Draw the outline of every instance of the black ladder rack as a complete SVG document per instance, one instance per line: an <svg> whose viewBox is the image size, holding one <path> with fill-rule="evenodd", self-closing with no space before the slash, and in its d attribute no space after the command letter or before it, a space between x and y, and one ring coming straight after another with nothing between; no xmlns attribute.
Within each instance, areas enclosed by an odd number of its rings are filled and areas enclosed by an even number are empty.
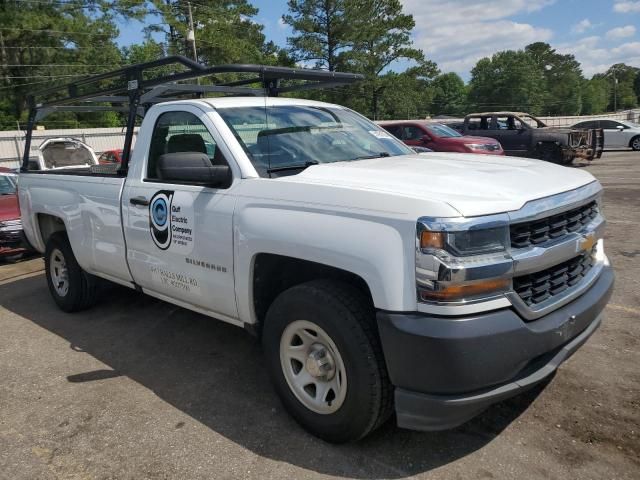
<svg viewBox="0 0 640 480"><path fill-rule="evenodd" d="M52 113L61 111L80 112L115 111L128 113L122 161L118 174L123 175L127 172L136 118L143 117L147 109L154 104L187 96L196 97L209 93L248 96L277 96L281 93L340 86L350 84L363 79L362 74L342 73L308 69L246 64L234 64L214 66L206 66L182 56L170 56L158 60L129 66L76 81L69 84L40 91L28 97L29 114L21 172L27 172L33 129L36 123ZM228 82L217 82L216 74L251 74L250 78ZM154 70L160 67L172 67L181 71L153 76ZM207 84L179 83L208 76L214 82ZM282 80L296 81L289 85L283 85Z"/></svg>

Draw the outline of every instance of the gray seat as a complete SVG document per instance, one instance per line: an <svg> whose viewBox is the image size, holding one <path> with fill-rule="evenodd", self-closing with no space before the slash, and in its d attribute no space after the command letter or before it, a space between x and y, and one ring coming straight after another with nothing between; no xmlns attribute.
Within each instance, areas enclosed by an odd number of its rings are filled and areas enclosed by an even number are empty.
<svg viewBox="0 0 640 480"><path fill-rule="evenodd" d="M193 152L194 153L207 153L205 143L200 134L180 134L178 135L174 135L169 138L167 145L167 153Z"/></svg>

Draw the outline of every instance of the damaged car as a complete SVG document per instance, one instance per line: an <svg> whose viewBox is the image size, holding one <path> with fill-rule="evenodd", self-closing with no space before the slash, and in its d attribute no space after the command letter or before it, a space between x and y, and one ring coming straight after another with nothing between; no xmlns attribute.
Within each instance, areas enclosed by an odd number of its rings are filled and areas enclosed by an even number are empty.
<svg viewBox="0 0 640 480"><path fill-rule="evenodd" d="M492 138L500 142L506 155L541 159L565 165L569 165L577 158L591 161L601 157L603 151L604 141L603 129L597 128L589 129L565 127L549 127L539 119L527 113L511 112L486 112L470 114L466 116L462 125L458 127L463 135L479 135Z"/></svg>

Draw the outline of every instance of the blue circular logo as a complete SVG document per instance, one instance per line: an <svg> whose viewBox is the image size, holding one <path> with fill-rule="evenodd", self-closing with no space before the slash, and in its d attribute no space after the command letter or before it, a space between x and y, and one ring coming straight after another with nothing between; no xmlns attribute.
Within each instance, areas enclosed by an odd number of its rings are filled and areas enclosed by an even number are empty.
<svg viewBox="0 0 640 480"><path fill-rule="evenodd" d="M166 202L164 198L157 198L154 202L151 209L152 213L153 219L156 225L161 226L165 225L167 221L168 215L168 210Z"/></svg>

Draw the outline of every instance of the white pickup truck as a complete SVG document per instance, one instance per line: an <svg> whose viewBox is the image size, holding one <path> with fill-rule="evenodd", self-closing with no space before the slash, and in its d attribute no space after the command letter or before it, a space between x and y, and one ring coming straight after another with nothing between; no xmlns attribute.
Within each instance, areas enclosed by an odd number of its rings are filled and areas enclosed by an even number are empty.
<svg viewBox="0 0 640 480"><path fill-rule="evenodd" d="M448 429L468 420L493 403L522 392L550 376L598 328L613 285L613 273L603 249L602 187L589 173L536 160L464 154L416 154L367 119L341 106L290 98L228 97L155 102L145 113L125 177L95 169L54 172L22 172L19 181L19 198L25 233L33 246L45 254L46 276L51 294L61 309L71 312L94 305L98 277L247 329L261 337L267 367L284 406L305 429L330 442L358 440L386 421L394 411L400 427L422 430Z"/></svg>

